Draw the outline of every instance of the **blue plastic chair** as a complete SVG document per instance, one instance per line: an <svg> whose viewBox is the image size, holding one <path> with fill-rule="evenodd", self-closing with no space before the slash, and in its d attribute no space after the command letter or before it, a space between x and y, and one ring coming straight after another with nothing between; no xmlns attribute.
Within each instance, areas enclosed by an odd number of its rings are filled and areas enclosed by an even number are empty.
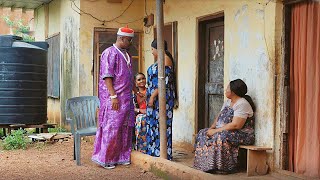
<svg viewBox="0 0 320 180"><path fill-rule="evenodd" d="M97 128L96 124L97 118L97 110L100 106L100 104L99 99L95 96L82 96L80 97L76 97L68 99L67 98L65 110L67 123L68 122L69 122L71 127L71 131L74 137L74 160L76 160L77 165L81 165L80 161L81 137L86 136L92 136L96 134Z"/></svg>

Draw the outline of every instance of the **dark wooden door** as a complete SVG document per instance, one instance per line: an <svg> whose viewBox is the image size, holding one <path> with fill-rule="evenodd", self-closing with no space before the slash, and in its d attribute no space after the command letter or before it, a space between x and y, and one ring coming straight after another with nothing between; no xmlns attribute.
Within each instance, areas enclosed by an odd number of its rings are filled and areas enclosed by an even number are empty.
<svg viewBox="0 0 320 180"><path fill-rule="evenodd" d="M199 116L198 125L198 130L210 126L215 118L219 113L223 104L224 98L224 22L223 17L214 20L203 22L201 25L199 33L200 43L200 53L203 53L200 57L200 63L203 64L199 66L199 97L198 101L199 103L198 112Z"/></svg>

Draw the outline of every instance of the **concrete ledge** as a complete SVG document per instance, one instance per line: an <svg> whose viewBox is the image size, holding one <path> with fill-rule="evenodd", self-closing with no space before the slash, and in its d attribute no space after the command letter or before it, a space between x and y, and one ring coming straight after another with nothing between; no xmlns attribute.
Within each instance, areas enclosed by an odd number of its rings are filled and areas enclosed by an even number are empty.
<svg viewBox="0 0 320 180"><path fill-rule="evenodd" d="M143 170L152 172L156 175L164 179L169 179L200 180L210 179L215 180L230 180L236 178L232 175L219 175L206 173L192 168L178 163L163 159L150 156L136 151L132 151L131 156L131 163L140 166ZM241 179L243 178L238 178L236 176L237 179Z"/></svg>
<svg viewBox="0 0 320 180"><path fill-rule="evenodd" d="M270 175L273 175L275 177L281 177L282 179L291 180L303 180L301 179L306 180L304 179L311 180L319 180L319 178L314 177L310 177L299 174L285 170L278 170L280 169L276 170L276 171Z"/></svg>

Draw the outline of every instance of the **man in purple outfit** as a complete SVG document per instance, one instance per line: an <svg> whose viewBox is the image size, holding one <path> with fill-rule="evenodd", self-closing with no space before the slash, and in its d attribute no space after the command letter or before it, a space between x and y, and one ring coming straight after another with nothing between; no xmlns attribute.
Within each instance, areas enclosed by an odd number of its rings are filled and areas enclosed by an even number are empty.
<svg viewBox="0 0 320 180"><path fill-rule="evenodd" d="M99 96L101 107L99 113L99 124L97 130L92 161L93 161L107 169L113 169L117 164L130 165L130 158L132 142L132 129L134 125L134 106L131 98L133 85L132 64L131 58L127 51L131 43L134 36L134 31L126 26L118 29L116 43L102 52L100 64L99 85Z"/></svg>

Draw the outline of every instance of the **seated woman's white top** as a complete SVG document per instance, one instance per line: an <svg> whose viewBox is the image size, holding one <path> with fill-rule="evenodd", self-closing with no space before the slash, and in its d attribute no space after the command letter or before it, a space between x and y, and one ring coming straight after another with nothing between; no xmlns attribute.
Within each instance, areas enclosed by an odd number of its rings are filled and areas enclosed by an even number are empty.
<svg viewBox="0 0 320 180"><path fill-rule="evenodd" d="M248 117L252 117L253 115L253 110L251 106L248 101L244 98L239 98L235 104L234 104L232 108L234 111L234 116L247 119ZM227 106L228 107L230 107L231 103L231 101L229 98L223 105L221 111Z"/></svg>

